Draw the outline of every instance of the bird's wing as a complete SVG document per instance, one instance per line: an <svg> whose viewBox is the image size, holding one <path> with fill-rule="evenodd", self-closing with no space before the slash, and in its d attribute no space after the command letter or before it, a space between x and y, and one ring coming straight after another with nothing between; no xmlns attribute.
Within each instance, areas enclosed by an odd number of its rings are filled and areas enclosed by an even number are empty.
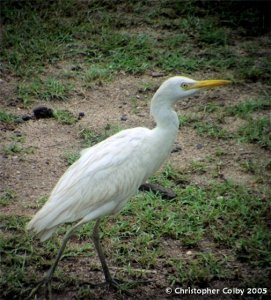
<svg viewBox="0 0 271 300"><path fill-rule="evenodd" d="M50 228L66 222L70 222L82 219L88 214L111 201L116 203L111 207L112 212L119 210L124 202L135 193L146 176L146 167L143 162L142 158L147 151L149 136L151 131L146 128L135 128L122 131L100 143L90 148L83 150L81 156L62 176L53 190L49 199L44 206L36 215L33 220L32 226L38 232L46 228ZM34 225L34 219L39 220L40 225Z"/></svg>

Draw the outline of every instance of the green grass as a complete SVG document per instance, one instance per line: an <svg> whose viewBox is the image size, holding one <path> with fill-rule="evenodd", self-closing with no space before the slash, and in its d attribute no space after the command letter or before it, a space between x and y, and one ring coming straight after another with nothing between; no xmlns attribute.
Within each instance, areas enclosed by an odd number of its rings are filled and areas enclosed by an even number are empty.
<svg viewBox="0 0 271 300"><path fill-rule="evenodd" d="M178 116L179 120L179 125L181 130L182 125L183 126L190 126L188 125L193 124L200 121L201 117L196 114L183 114Z"/></svg>
<svg viewBox="0 0 271 300"><path fill-rule="evenodd" d="M112 71L104 66L94 65L86 71L84 77L84 81L87 83L98 80L104 81L102 80L110 80L112 76Z"/></svg>
<svg viewBox="0 0 271 300"><path fill-rule="evenodd" d="M96 132L90 129L86 128L80 131L80 135L82 139L83 147L90 147L100 142L121 130L121 128L117 126L112 126L108 124L105 127L101 133Z"/></svg>
<svg viewBox="0 0 271 300"><path fill-rule="evenodd" d="M14 124L17 118L18 117L13 114L8 112L2 111L0 111L0 122L2 122L8 124Z"/></svg>
<svg viewBox="0 0 271 300"><path fill-rule="evenodd" d="M5 156L15 156L19 155L20 159L21 158L25 155L34 153L34 147L30 146L28 146L24 147L21 143L15 142L13 142L6 145L3 145L0 149L0 153L4 155Z"/></svg>
<svg viewBox="0 0 271 300"><path fill-rule="evenodd" d="M4 207L9 205L13 203L15 201L16 197L16 193L13 191L8 189L3 192L3 193L0 197L0 207Z"/></svg>
<svg viewBox="0 0 271 300"><path fill-rule="evenodd" d="M45 71L47 65L54 65L63 60L79 60L85 70L84 79L87 83L97 79L108 80L120 71L132 74L141 74L151 69L161 69L167 72L182 73L189 73L202 70L204 68L215 71L232 70L236 77L240 76L244 79L265 81L270 83L269 63L267 57L260 57L254 52L250 52L249 56L243 55L240 60L240 52L230 46L233 42L232 27L220 24L224 21L220 16L213 13L194 15L198 8L196 3L190 3L191 9L182 16L184 9L179 6L171 10L162 3L156 5L154 13L150 11L150 7L144 3L140 3L144 11L144 15L150 16L143 18L141 9L133 7L137 3L130 3L132 7L134 16L118 14L112 6L109 10L106 2L88 4L87 9L84 3L79 5L76 1L67 1L67 5L62 3L38 4L34 8L29 4L17 8L7 5L3 13L5 24L5 29L3 38L4 46L2 51L4 67L22 78L30 78L34 74L40 74ZM160 28L160 32L146 31L128 31L138 22L145 24L154 30ZM208 45L208 49L203 53L200 48ZM49 94L45 98L58 98L59 95L53 96ZM161 11L165 10L165 15L161 17ZM88 19L91 14L92 22ZM167 19L167 15L174 19Z"/></svg>
<svg viewBox="0 0 271 300"><path fill-rule="evenodd" d="M81 153L76 152L72 152L70 153L66 153L64 154L64 158L68 166L72 165L78 158L79 160L80 154Z"/></svg>
<svg viewBox="0 0 271 300"><path fill-rule="evenodd" d="M239 133L242 141L243 140L244 141L258 144L259 146L270 150L271 148L271 124L270 117L266 116L268 117L260 117L256 119L250 119L245 126L244 126L239 129Z"/></svg>
<svg viewBox="0 0 271 300"><path fill-rule="evenodd" d="M215 123L203 121L197 121L193 126L196 131L199 135L203 135L208 137L222 139L228 139L233 137L233 134L228 131L220 126L215 124Z"/></svg>
<svg viewBox="0 0 271 300"><path fill-rule="evenodd" d="M243 161L242 162L241 160L240 165L244 172L251 174L256 177L256 182L260 183L264 183L271 184L271 160L270 160L248 159Z"/></svg>
<svg viewBox="0 0 271 300"><path fill-rule="evenodd" d="M59 100L63 100L61 101L67 100L73 88L70 84L56 79L52 77L49 77L44 80L36 80L19 84L18 86L17 93L19 98L23 103L24 105L28 105L35 100L43 100L48 101Z"/></svg>
<svg viewBox="0 0 271 300"><path fill-rule="evenodd" d="M60 124L71 125L75 124L78 120L71 112L67 110L63 110L59 109L60 110L54 110L53 112L53 116Z"/></svg>
<svg viewBox="0 0 271 300"><path fill-rule="evenodd" d="M231 115L243 118L245 118L250 115L254 112L260 111L267 110L271 108L271 103L270 98L266 96L267 97L262 97L245 101L237 104L233 106L230 106L226 107L226 112L230 114Z"/></svg>

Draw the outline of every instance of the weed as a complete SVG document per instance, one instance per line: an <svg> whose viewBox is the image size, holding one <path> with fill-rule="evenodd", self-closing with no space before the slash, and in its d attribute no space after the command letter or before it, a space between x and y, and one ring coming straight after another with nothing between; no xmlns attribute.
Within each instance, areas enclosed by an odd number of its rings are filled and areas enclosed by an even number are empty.
<svg viewBox="0 0 271 300"><path fill-rule="evenodd" d="M111 78L111 70L107 68L96 65L97 66L91 66L91 68L86 71L84 77L85 82L88 83L97 80L110 80Z"/></svg>
<svg viewBox="0 0 271 300"><path fill-rule="evenodd" d="M83 146L86 147L90 147L100 142L121 130L118 126L113 126L107 125L102 133L97 133L92 130L86 128L82 130L81 129L80 136L82 137L83 141Z"/></svg>
<svg viewBox="0 0 271 300"><path fill-rule="evenodd" d="M1 152L6 155L9 155L18 153L22 152L22 147L17 143L13 143L3 147Z"/></svg>
<svg viewBox="0 0 271 300"><path fill-rule="evenodd" d="M213 20L211 18L203 20L200 22L198 39L202 42L209 44L212 44L225 46L227 43L228 38L227 35L225 28L218 27Z"/></svg>
<svg viewBox="0 0 271 300"><path fill-rule="evenodd" d="M81 154L77 152L73 152L71 153L66 153L64 154L64 158L68 166L72 165L75 161L79 159L80 155Z"/></svg>
<svg viewBox="0 0 271 300"><path fill-rule="evenodd" d="M131 105L132 109L131 110L133 114L137 114L139 113L138 106L138 101L136 97L133 97L129 100L131 101Z"/></svg>
<svg viewBox="0 0 271 300"><path fill-rule="evenodd" d="M7 206L14 202L16 198L16 193L14 191L10 190L5 190L1 196L0 197L0 206L5 207L3 206Z"/></svg>
<svg viewBox="0 0 271 300"><path fill-rule="evenodd" d="M49 77L43 81L39 80L35 80L29 83L23 83L19 84L17 94L18 92L18 96L22 101L26 105L30 104L33 99L37 99L49 101L56 100L67 100L68 97L72 89L71 85L63 82L51 77Z"/></svg>
<svg viewBox="0 0 271 300"><path fill-rule="evenodd" d="M171 285L176 285L174 284L181 283L185 286L189 286L192 284L197 284L210 281L214 279L222 279L230 275L225 273L226 268L226 262L224 258L219 256L212 253L196 253L193 262L188 266L187 262L183 261L174 260L174 264L177 268L175 276L170 277L171 281Z"/></svg>
<svg viewBox="0 0 271 300"><path fill-rule="evenodd" d="M221 105L220 105L216 103L208 103L204 106L199 108L199 109L204 111L205 112L210 113L219 112L217 111L221 110Z"/></svg>
<svg viewBox="0 0 271 300"><path fill-rule="evenodd" d="M241 78L254 82L261 80L259 81L267 82L270 86L271 82L271 65L270 60L266 57L257 57L251 56L253 57L242 57L239 62L240 64L237 73Z"/></svg>
<svg viewBox="0 0 271 300"><path fill-rule="evenodd" d="M62 124L71 125L75 124L78 120L70 111L66 110L54 110L53 112L53 116L58 122Z"/></svg>
<svg viewBox="0 0 271 300"><path fill-rule="evenodd" d="M32 146L26 147L24 147L20 144L16 142L12 143L11 143L8 145L3 146L1 150L1 153L8 156L11 155L22 154L20 155L26 154L30 154L34 152L34 148Z"/></svg>
<svg viewBox="0 0 271 300"><path fill-rule="evenodd" d="M233 134L224 129L217 125L209 122L210 123L208 123L204 121L198 121L200 122L196 122L193 127L197 130L196 131L199 135L203 135L209 137L223 139L228 139L233 137Z"/></svg>
<svg viewBox="0 0 271 300"><path fill-rule="evenodd" d="M13 124L17 118L18 117L14 115L14 114L3 111L0 111L0 122L2 122L8 124Z"/></svg>
<svg viewBox="0 0 271 300"><path fill-rule="evenodd" d="M199 117L200 118L198 115L194 114L183 114L178 116L179 120L179 127L186 126L190 124L197 123L195 122L199 121Z"/></svg>
<svg viewBox="0 0 271 300"><path fill-rule="evenodd" d="M227 154L227 151L220 147L218 147L215 152L215 155L218 157L220 157Z"/></svg>
<svg viewBox="0 0 271 300"><path fill-rule="evenodd" d="M244 141L258 144L259 145L264 148L271 149L271 125L270 118L268 117L259 117L261 118L254 119L250 119L245 126L241 127L238 132L241 140Z"/></svg>
<svg viewBox="0 0 271 300"><path fill-rule="evenodd" d="M43 196L39 198L35 201L35 202L28 205L27 204L27 208L38 209L42 207L48 199L48 197L47 196Z"/></svg>
<svg viewBox="0 0 271 300"><path fill-rule="evenodd" d="M239 103L234 106L230 106L226 108L226 112L232 115L244 118L248 118L248 117L251 113L263 110L266 110L271 108L271 102L269 97L263 97L255 99L251 100L248 100L244 102Z"/></svg>
<svg viewBox="0 0 271 300"><path fill-rule="evenodd" d="M206 162L202 161L192 161L191 166L191 172L199 174L203 174L207 172L207 167Z"/></svg>
<svg viewBox="0 0 271 300"><path fill-rule="evenodd" d="M153 82L144 82L143 84L138 90L139 93L146 93L151 92L153 93L160 87L156 85L158 84L154 84Z"/></svg>

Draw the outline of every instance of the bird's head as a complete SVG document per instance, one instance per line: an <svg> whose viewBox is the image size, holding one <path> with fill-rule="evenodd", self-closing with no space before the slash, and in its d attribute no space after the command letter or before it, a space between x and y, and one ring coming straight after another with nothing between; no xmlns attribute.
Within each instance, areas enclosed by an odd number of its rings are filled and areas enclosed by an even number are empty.
<svg viewBox="0 0 271 300"><path fill-rule="evenodd" d="M163 83L158 90L157 93L158 94L172 103L175 103L183 98L188 97L204 89L216 87L226 85L231 82L227 80L207 80L197 81L187 77L176 76L170 78Z"/></svg>

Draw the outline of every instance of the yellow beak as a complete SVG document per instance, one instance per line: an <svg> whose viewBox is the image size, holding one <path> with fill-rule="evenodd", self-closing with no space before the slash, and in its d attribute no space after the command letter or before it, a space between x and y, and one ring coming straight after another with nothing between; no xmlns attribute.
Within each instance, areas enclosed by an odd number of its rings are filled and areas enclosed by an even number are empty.
<svg viewBox="0 0 271 300"><path fill-rule="evenodd" d="M204 80L200 81L197 81L194 83L190 85L185 89L189 90L192 89L207 88L211 88L221 86L223 86L231 83L231 81L227 80Z"/></svg>

